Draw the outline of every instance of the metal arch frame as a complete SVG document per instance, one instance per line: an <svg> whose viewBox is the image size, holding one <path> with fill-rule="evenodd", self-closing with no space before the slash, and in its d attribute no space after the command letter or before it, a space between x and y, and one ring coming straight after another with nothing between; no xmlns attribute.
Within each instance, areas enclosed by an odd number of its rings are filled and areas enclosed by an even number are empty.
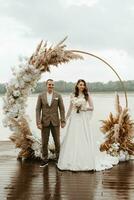
<svg viewBox="0 0 134 200"><path fill-rule="evenodd" d="M128 101L126 89L122 79L121 78L114 68L106 61L100 57L91 53L79 50L69 50L75 53L79 53L91 56L96 58L106 64L115 74L118 78L122 86L124 92L126 104L126 109L128 106Z"/></svg>

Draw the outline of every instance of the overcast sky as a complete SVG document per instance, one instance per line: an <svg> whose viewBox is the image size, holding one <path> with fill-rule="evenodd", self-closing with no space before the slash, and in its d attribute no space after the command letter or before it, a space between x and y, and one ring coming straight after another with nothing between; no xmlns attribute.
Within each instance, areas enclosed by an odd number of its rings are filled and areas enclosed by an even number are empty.
<svg viewBox="0 0 134 200"><path fill-rule="evenodd" d="M134 4L134 0L0 0L0 82L8 82L12 76L11 67L16 65L19 56L21 55L26 56L31 55L41 39L55 43L62 39L68 34L68 39L66 42L68 49L75 49L84 50L95 54L105 59L114 67L123 79L128 80L134 80ZM41 80L45 80L48 78L52 78L56 80L76 81L77 79L82 78L90 82L99 81L106 82L112 80L118 80L114 74L109 68L99 61L90 57L85 57L85 61L79 61L71 62L67 65L63 65L58 68L51 68L51 74L47 73L43 75Z"/></svg>

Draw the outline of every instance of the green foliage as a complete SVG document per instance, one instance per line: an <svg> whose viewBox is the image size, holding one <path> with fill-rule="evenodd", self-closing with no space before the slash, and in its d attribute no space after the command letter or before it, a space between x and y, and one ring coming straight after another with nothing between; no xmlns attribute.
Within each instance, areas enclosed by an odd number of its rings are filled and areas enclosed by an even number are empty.
<svg viewBox="0 0 134 200"><path fill-rule="evenodd" d="M95 92L110 92L119 91L123 91L121 84L119 81L110 81L107 83L97 82L87 83L87 85L90 91ZM62 80L55 82L55 90L62 93L70 93L74 90L75 84L76 83L70 82L66 82ZM130 81L125 81L124 84L127 91L131 91L134 92L134 80L128 80ZM43 82L38 82L37 87L35 89L34 93L40 93L44 90L46 90L46 84ZM0 94L4 94L6 92L6 88L5 84L0 84Z"/></svg>
<svg viewBox="0 0 134 200"><path fill-rule="evenodd" d="M0 94L4 94L6 91L6 84L2 83L4 84L0 84Z"/></svg>

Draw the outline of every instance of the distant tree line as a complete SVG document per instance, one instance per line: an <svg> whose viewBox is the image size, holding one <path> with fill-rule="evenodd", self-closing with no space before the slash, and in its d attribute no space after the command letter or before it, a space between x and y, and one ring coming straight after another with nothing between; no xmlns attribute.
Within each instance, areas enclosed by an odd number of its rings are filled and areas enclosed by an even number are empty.
<svg viewBox="0 0 134 200"><path fill-rule="evenodd" d="M87 83L87 85L90 91L93 92L108 92L119 91L123 91L121 84L119 81L110 81L106 83L98 82ZM69 93L73 91L75 86L75 83L71 82L66 82L62 80L60 81L56 81L55 84L55 90L62 93ZM130 81L125 81L124 84L127 91L134 91L134 80L128 80ZM38 82L36 87L33 93L39 93L43 91L46 87L44 82ZM1 85L0 83L0 94L4 94L6 91L6 84L2 83Z"/></svg>
<svg viewBox="0 0 134 200"><path fill-rule="evenodd" d="M6 91L6 85L4 83L0 83L0 94L4 94Z"/></svg>

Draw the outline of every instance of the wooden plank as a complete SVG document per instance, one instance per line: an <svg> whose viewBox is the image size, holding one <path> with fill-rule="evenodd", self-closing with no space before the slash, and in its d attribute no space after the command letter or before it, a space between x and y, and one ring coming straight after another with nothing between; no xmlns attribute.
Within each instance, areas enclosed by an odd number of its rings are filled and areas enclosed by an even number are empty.
<svg viewBox="0 0 134 200"><path fill-rule="evenodd" d="M65 171L63 172L58 170L53 162L50 162L48 166L43 169L39 167L40 163L39 162L27 161L20 162L16 160L17 153L14 146L11 142L0 142L0 200L22 200L20 199L29 200L40 200L44 199L65 200L112 200L124 199L133 200L134 198L134 161L125 162L118 165L114 167L110 170L99 172L75 172Z"/></svg>

